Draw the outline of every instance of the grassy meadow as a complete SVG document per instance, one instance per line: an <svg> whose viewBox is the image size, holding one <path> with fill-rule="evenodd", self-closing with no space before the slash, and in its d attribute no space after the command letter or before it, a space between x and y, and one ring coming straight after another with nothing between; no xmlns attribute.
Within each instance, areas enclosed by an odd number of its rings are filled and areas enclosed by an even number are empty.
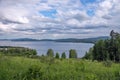
<svg viewBox="0 0 120 80"><path fill-rule="evenodd" d="M49 57L41 57L36 59L32 58L23 57L7 56L0 55L0 80L120 80L120 64L115 63L111 62L100 62L87 60L75 59L57 59Z"/></svg>

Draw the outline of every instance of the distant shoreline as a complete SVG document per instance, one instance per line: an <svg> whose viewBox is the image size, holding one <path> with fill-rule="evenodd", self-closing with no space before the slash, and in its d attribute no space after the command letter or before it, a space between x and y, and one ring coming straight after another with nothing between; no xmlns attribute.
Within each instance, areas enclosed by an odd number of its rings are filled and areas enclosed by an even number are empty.
<svg viewBox="0 0 120 80"><path fill-rule="evenodd" d="M67 42L72 43L93 43L93 44L97 41L103 39L101 40L109 39L109 37L107 36L100 36L102 37L89 38L80 39L74 38L58 39L42 39L40 40L36 39L26 38L12 39L1 39L0 41L19 41L17 42L22 41L49 41L52 42L50 41L55 42L65 42L69 43Z"/></svg>

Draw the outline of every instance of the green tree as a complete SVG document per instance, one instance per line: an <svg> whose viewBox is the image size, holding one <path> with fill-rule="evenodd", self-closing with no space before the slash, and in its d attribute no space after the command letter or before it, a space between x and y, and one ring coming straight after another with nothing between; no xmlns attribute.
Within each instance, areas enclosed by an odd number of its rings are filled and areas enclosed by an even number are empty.
<svg viewBox="0 0 120 80"><path fill-rule="evenodd" d="M120 62L120 34L116 32L115 32L112 30L110 34L111 38L110 39L102 40L97 41L93 47L92 53L91 50L87 53L86 54L83 58L90 59L90 58L92 54L92 58L93 60L104 61L111 60L115 62Z"/></svg>
<svg viewBox="0 0 120 80"><path fill-rule="evenodd" d="M52 49L48 49L47 54L47 56L52 57L54 57L54 51Z"/></svg>
<svg viewBox="0 0 120 80"><path fill-rule="evenodd" d="M72 49L69 51L69 58L77 58L77 55L76 50Z"/></svg>
<svg viewBox="0 0 120 80"><path fill-rule="evenodd" d="M106 58L105 50L106 52L105 44L104 40L100 40L94 45L93 50L93 56L95 60L99 60L99 61L107 59Z"/></svg>
<svg viewBox="0 0 120 80"><path fill-rule="evenodd" d="M65 59L66 57L66 55L64 51L61 56L61 58Z"/></svg>
<svg viewBox="0 0 120 80"><path fill-rule="evenodd" d="M37 51L36 50L32 50L32 55L37 55Z"/></svg>
<svg viewBox="0 0 120 80"><path fill-rule="evenodd" d="M55 58L59 59L59 53L57 51Z"/></svg>
<svg viewBox="0 0 120 80"><path fill-rule="evenodd" d="M84 57L82 58L87 59L88 59L92 60L93 58L93 54L92 56L93 52L93 48L90 48L88 53L87 51Z"/></svg>

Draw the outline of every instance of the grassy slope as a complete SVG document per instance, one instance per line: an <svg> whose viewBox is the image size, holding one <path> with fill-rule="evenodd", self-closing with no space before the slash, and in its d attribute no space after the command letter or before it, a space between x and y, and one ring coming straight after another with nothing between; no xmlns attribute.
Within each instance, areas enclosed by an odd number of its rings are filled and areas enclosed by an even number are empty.
<svg viewBox="0 0 120 80"><path fill-rule="evenodd" d="M68 59L62 60L54 59L56 60L48 59L48 60L44 58L46 60L40 59L33 59L21 57L16 57L0 56L0 80L120 80L120 64L117 64L113 63L111 67L105 67L102 62L95 62L83 60ZM36 76L37 75L39 76Z"/></svg>

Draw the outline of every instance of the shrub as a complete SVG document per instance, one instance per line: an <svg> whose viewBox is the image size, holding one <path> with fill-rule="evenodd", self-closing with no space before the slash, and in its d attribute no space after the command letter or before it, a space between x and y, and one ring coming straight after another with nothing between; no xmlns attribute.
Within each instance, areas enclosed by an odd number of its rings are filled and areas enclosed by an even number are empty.
<svg viewBox="0 0 120 80"><path fill-rule="evenodd" d="M66 55L64 51L61 56L61 58L65 59L66 57Z"/></svg>
<svg viewBox="0 0 120 80"><path fill-rule="evenodd" d="M77 55L76 50L72 49L69 51L69 58L77 58Z"/></svg>
<svg viewBox="0 0 120 80"><path fill-rule="evenodd" d="M42 79L43 72L41 71L41 67L37 66L38 65L34 65L32 66L27 70L25 74L23 74L23 79L26 80L38 80Z"/></svg>
<svg viewBox="0 0 120 80"><path fill-rule="evenodd" d="M112 65L112 61L106 60L108 61L104 61L103 64L105 67L111 67Z"/></svg>
<svg viewBox="0 0 120 80"><path fill-rule="evenodd" d="M59 53L56 53L56 54L55 58L59 59Z"/></svg>
<svg viewBox="0 0 120 80"><path fill-rule="evenodd" d="M47 56L52 57L54 57L54 51L52 49L48 49L47 54Z"/></svg>
<svg viewBox="0 0 120 80"><path fill-rule="evenodd" d="M115 80L120 80L120 71L115 71Z"/></svg>

